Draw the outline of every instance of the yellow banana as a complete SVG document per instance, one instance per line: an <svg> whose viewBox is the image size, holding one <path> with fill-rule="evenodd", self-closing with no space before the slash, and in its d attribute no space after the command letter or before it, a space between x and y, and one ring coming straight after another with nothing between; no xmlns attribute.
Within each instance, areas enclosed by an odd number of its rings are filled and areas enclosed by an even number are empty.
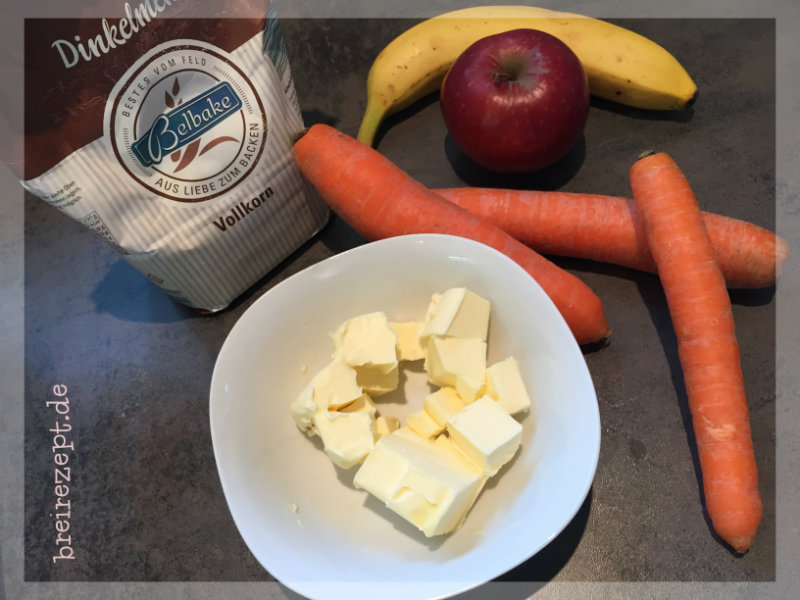
<svg viewBox="0 0 800 600"><path fill-rule="evenodd" d="M698 92L695 83L677 59L661 46L641 35L610 23L581 15L528 6L483 6L452 11L421 22L400 35L387 45L376 58L369 72L367 82L367 105L358 134L359 141L372 145L379 125L386 116L408 106L425 95L438 91L444 76L460 54L474 42L486 36L518 28L533 28L552 34L568 45L581 61L588 78L590 91L593 95L633 107L655 110L675 110L687 107Z"/></svg>

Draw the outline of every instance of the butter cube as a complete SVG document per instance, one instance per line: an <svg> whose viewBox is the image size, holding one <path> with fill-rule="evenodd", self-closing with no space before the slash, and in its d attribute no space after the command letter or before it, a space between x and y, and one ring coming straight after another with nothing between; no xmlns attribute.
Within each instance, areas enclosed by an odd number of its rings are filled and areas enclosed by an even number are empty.
<svg viewBox="0 0 800 600"><path fill-rule="evenodd" d="M403 446L410 445L408 441L403 442L400 436L405 429L401 428L377 441L373 449L356 472L353 481L356 488L365 490L386 504L396 493L400 487L400 481L410 467L409 460L403 453ZM421 442L425 441L414 434L410 433Z"/></svg>
<svg viewBox="0 0 800 600"><path fill-rule="evenodd" d="M310 435L314 435L312 423L314 415L318 409L317 405L313 397L313 379L300 393L290 405L290 412L298 428Z"/></svg>
<svg viewBox="0 0 800 600"><path fill-rule="evenodd" d="M486 342L478 339L468 339L452 337L443 337L436 335L429 338L426 345L426 358L425 367L427 371L429 381L440 386L455 387L458 376L471 378L477 380L483 381L486 364Z"/></svg>
<svg viewBox="0 0 800 600"><path fill-rule="evenodd" d="M433 440L434 445L435 445L447 452L456 454L475 468L475 465L465 457L464 453L460 450L448 435L440 435Z"/></svg>
<svg viewBox="0 0 800 600"><path fill-rule="evenodd" d="M445 430L445 424L438 423L427 410L423 409L415 413L409 414L406 418L406 425L418 435L425 439L432 439Z"/></svg>
<svg viewBox="0 0 800 600"><path fill-rule="evenodd" d="M429 515L442 500L448 489L442 484L415 471L409 471L406 475L402 486L386 504L387 508L402 516L420 529L424 528Z"/></svg>
<svg viewBox="0 0 800 600"><path fill-rule="evenodd" d="M480 377L467 375L457 375L455 379L455 389L465 404L469 404L473 402L479 397L485 394L486 385L485 372Z"/></svg>
<svg viewBox="0 0 800 600"><path fill-rule="evenodd" d="M398 365L396 362L394 365L387 367L372 365L355 366L358 384L367 392L373 396L379 396L392 391L398 387L399 383L399 370Z"/></svg>
<svg viewBox="0 0 800 600"><path fill-rule="evenodd" d="M480 492L486 480L484 475L457 452L445 445L425 440L404 427L381 439L355 474L354 483L356 487L367 491L383 502L390 509L417 527L428 537L451 532L460 525Z"/></svg>
<svg viewBox="0 0 800 600"><path fill-rule="evenodd" d="M313 425L313 417L320 410L339 410L361 399L364 394L357 382L357 376L356 371L340 360L334 360L313 377L311 381L291 404L290 411L298 427L312 436L315 432Z"/></svg>
<svg viewBox="0 0 800 600"><path fill-rule="evenodd" d="M378 416L373 422L373 433L376 441L382 437L388 435L399 428L399 420L397 417L387 416Z"/></svg>
<svg viewBox="0 0 800 600"><path fill-rule="evenodd" d="M397 356L397 335L383 312L375 312L356 317L345 322L332 334L336 357L355 369L358 383L365 391L374 396L383 394L396 389L399 383L399 376Z"/></svg>
<svg viewBox="0 0 800 600"><path fill-rule="evenodd" d="M439 432L443 431L450 416L463 409L465 404L455 389L448 387L443 387L438 390L428 395L424 400L424 409L441 428Z"/></svg>
<svg viewBox="0 0 800 600"><path fill-rule="evenodd" d="M384 312L375 312L359 316L346 321L331 335L338 356L350 366L357 366L369 364L386 365L396 362L396 351L397 337L390 325Z"/></svg>
<svg viewBox="0 0 800 600"><path fill-rule="evenodd" d="M428 307L420 335L424 342L430 335L448 336L486 341L487 337L490 312L490 305L489 301L463 287L451 288L440 294L434 294Z"/></svg>
<svg viewBox="0 0 800 600"><path fill-rule="evenodd" d="M422 321L414 321L412 322L391 322L390 324L394 330L397 336L397 356L399 361L413 361L423 359L425 354L419 336L422 325Z"/></svg>
<svg viewBox="0 0 800 600"><path fill-rule="evenodd" d="M334 413L323 410L314 415L313 424L323 443L325 452L336 465L346 470L363 461L374 448L374 436L372 430L372 415L365 411L346 413L340 412Z"/></svg>
<svg viewBox="0 0 800 600"><path fill-rule="evenodd" d="M508 358L488 367L487 374L486 394L490 395L495 400L510 414L514 415L529 410L531 402L521 375L517 361L513 358Z"/></svg>
<svg viewBox="0 0 800 600"><path fill-rule="evenodd" d="M340 360L335 359L313 378L313 399L319 409L324 410L338 410L359 399L363 395L363 391L357 382L357 376L356 371Z"/></svg>
<svg viewBox="0 0 800 600"><path fill-rule="evenodd" d="M450 417L447 427L449 437L468 459L489 476L493 476L514 456L521 442L522 426L501 406L489 396L483 396L457 413Z"/></svg>
<svg viewBox="0 0 800 600"><path fill-rule="evenodd" d="M370 414L374 418L377 413L377 408L374 402L368 394L364 393L361 397L357 399L353 402L337 410L337 412L365 412Z"/></svg>

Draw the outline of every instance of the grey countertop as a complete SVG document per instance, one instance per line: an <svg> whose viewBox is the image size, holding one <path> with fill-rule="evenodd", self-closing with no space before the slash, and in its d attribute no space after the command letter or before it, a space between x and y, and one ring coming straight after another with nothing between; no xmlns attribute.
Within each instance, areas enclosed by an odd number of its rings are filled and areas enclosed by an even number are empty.
<svg viewBox="0 0 800 600"><path fill-rule="evenodd" d="M217 474L208 424L208 391L216 355L233 324L256 299L287 276L364 241L335 215L324 229L219 315L204 316L174 303L89 231L34 197L24 197L24 323L7 323L8 330L24 327L24 387L13 401L24 405L24 483L23 563L26 582L102 582L130 585L130 597L151 597L147 583L162 584L163 597L294 597L282 586L257 587L273 579L245 548L228 511ZM750 412L765 514L756 541L745 556L735 556L713 536L703 510L696 454L669 315L657 276L585 261L553 258L582 279L602 298L613 332L609 345L583 350L598 396L602 428L600 460L592 489L572 523L539 554L500 577L494 589L487 586L465 596L523 598L538 593L570 598L572 582L602 591L601 582L647 584L648 597L696 596L696 589L659 587L670 582L687 582L715 592L720 582L768 584L779 579L778 484L781 465L777 442L785 414L776 400L776 378L793 360L776 352L781 342L778 305L781 288L731 292ZM539 175L509 179L485 174L462 157L447 137L436 98L430 98L386 121L376 148L428 186L490 185L629 195L628 168L642 151L655 148L670 153L684 170L703 208L776 229L776 97L776 22L769 19L624 19L615 21L660 42L677 56L697 81L701 94L691 110L658 115L594 100L583 140L565 161ZM364 77L376 52L414 20L283 19L282 26L306 123L325 122L354 135L364 107ZM55 383L68 386L72 403L75 477L71 489L74 548L81 560L53 563L51 430L54 414L43 404ZM727 597L753 589L720 587ZM179 581L197 585L167 593ZM564 587L541 590L542 582L563 583Z"/></svg>

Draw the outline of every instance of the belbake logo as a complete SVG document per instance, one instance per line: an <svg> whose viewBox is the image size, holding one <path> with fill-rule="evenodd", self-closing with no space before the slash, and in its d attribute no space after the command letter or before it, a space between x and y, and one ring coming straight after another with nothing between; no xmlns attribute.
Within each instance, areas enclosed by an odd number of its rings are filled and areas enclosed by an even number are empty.
<svg viewBox="0 0 800 600"><path fill-rule="evenodd" d="M106 137L122 167L139 183L157 195L180 202L201 202L229 192L251 172L263 151L267 132L267 120L261 100L249 79L221 49L198 41L176 40L154 48L133 65L112 90L107 106L104 125Z"/></svg>

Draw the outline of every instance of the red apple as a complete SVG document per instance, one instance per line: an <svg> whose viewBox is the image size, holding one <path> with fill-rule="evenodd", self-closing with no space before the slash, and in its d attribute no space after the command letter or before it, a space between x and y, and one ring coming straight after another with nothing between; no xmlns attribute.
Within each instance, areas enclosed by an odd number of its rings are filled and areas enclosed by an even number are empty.
<svg viewBox="0 0 800 600"><path fill-rule="evenodd" d="M447 74L441 86L440 103L445 123L453 141L467 156L488 170L500 173L533 172L553 164L565 156L581 136L589 112L589 87L581 62L566 44L548 33L531 29L517 29L486 37L474 43L459 56Z"/></svg>

